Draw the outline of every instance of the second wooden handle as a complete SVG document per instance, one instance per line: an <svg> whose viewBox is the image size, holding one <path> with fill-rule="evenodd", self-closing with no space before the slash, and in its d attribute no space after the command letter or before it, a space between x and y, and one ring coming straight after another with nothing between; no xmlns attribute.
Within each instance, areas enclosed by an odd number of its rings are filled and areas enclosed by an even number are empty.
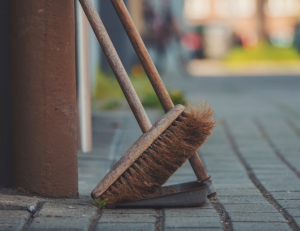
<svg viewBox="0 0 300 231"><path fill-rule="evenodd" d="M91 25L98 40L109 63L129 104L134 115L143 133L147 132L152 126L152 125L143 107L137 94L134 89L125 69L118 55L102 22L91 0L79 0L84 11Z"/></svg>

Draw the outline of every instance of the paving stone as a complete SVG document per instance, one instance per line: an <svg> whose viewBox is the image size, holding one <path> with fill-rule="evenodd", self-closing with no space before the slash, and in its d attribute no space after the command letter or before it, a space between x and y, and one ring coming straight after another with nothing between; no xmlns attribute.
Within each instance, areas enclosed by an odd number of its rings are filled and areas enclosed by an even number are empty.
<svg viewBox="0 0 300 231"><path fill-rule="evenodd" d="M30 217L30 213L25 211L3 210L0 210L0 230L6 231L9 230L21 230L24 225L25 225L27 221Z"/></svg>
<svg viewBox="0 0 300 231"><path fill-rule="evenodd" d="M196 228L166 228L163 230L168 231L195 231L195 229ZM197 228L196 230L205 231L221 231L224 229L220 228Z"/></svg>
<svg viewBox="0 0 300 231"><path fill-rule="evenodd" d="M118 214L106 213L105 209L99 221L99 223L155 223L156 219L156 215L150 214Z"/></svg>
<svg viewBox="0 0 300 231"><path fill-rule="evenodd" d="M295 222L299 225L300 223L300 216L298 217L294 217Z"/></svg>
<svg viewBox="0 0 300 231"><path fill-rule="evenodd" d="M257 196L248 195L244 196L223 196L219 198L219 201L223 204L247 204L251 203L252 204L268 204L268 201L261 195Z"/></svg>
<svg viewBox="0 0 300 231"><path fill-rule="evenodd" d="M220 228L221 226L219 217L196 217L198 218L192 217L184 217L181 219L180 219L177 217L165 217L165 227L170 228Z"/></svg>
<svg viewBox="0 0 300 231"><path fill-rule="evenodd" d="M291 208L300 209L300 200L277 200L278 203L284 208Z"/></svg>
<svg viewBox="0 0 300 231"><path fill-rule="evenodd" d="M50 231L56 230L81 231L87 231L90 223L89 219L85 218L71 217L36 217L32 222L28 230L31 231L37 231L35 230L43 231L41 230Z"/></svg>
<svg viewBox="0 0 300 231"><path fill-rule="evenodd" d="M272 192L272 196L277 200L281 199L284 200L300 200L300 192L292 192L288 191L290 192Z"/></svg>
<svg viewBox="0 0 300 231"><path fill-rule="evenodd" d="M165 218L166 217L203 217L220 217L215 209L208 209L200 207L198 208L184 208L164 209Z"/></svg>
<svg viewBox="0 0 300 231"><path fill-rule="evenodd" d="M214 178L214 183L218 185L219 184L227 184L225 183L240 185L238 184L243 184L243 183L248 181L248 178L228 178L226 179Z"/></svg>
<svg viewBox="0 0 300 231"><path fill-rule="evenodd" d="M268 204L226 204L224 206L226 210L229 214L238 212L241 213L278 213L278 212L272 205Z"/></svg>
<svg viewBox="0 0 300 231"><path fill-rule="evenodd" d="M10 195L0 194L0 210L27 210L28 206L32 205L36 207L38 203L39 199L36 197L32 197L17 195ZM41 199L39 200L44 200L42 199Z"/></svg>
<svg viewBox="0 0 300 231"><path fill-rule="evenodd" d="M274 173L271 175L266 175L262 176L260 175L256 175L256 176L259 180L260 182L265 184L266 182L267 184L273 181L274 183L274 181L281 182L288 182L292 179L291 178L290 176L278 176L278 174Z"/></svg>
<svg viewBox="0 0 300 231"><path fill-rule="evenodd" d="M237 189L256 189L256 187L252 184L254 183L245 183L241 184L215 184L215 188L218 190L219 189L234 189L232 188ZM212 174L214 173L209 173ZM225 172L224 174L226 174Z"/></svg>
<svg viewBox="0 0 300 231"><path fill-rule="evenodd" d="M235 196L252 195L261 195L260 191L259 190L255 188L251 189L238 189L234 188L230 189L231 188L228 188L224 189L219 189L217 190L217 194L220 196Z"/></svg>
<svg viewBox="0 0 300 231"><path fill-rule="evenodd" d="M233 228L234 230L251 231L269 231L273 230L280 231L289 231L291 230L287 223L276 222L272 223L265 223L259 222L261 223L255 222L233 222Z"/></svg>
<svg viewBox="0 0 300 231"><path fill-rule="evenodd" d="M291 170L285 169L286 170L280 169L275 171L270 169L256 169L252 171L256 174L254 175L260 176L260 175L262 176L270 174L272 175L277 174L278 176L282 175L280 176L294 176L294 175ZM274 157L274 154L273 155Z"/></svg>
<svg viewBox="0 0 300 231"><path fill-rule="evenodd" d="M42 207L38 214L39 217L58 217L56 216L63 217L76 217L80 218L85 217L90 218L95 215L97 211L96 207L91 205L82 203L78 204L72 203L64 203L46 202Z"/></svg>
<svg viewBox="0 0 300 231"><path fill-rule="evenodd" d="M286 209L286 210L291 216L296 217L300 217L300 209Z"/></svg>
<svg viewBox="0 0 300 231"><path fill-rule="evenodd" d="M147 223L141 224L143 223L99 223L96 228L96 231L154 231L155 229L155 224Z"/></svg>
<svg viewBox="0 0 300 231"><path fill-rule="evenodd" d="M266 190L270 192L287 191L300 191L300 184L298 183L299 184L292 182L285 182L280 184L273 182L275 183L270 183L262 185L266 188Z"/></svg>
<svg viewBox="0 0 300 231"><path fill-rule="evenodd" d="M146 214L157 215L157 214L156 210L152 209L105 209L104 213L107 214Z"/></svg>
<svg viewBox="0 0 300 231"><path fill-rule="evenodd" d="M224 172L214 172L213 178L216 179L223 179L221 180L228 179L248 179L248 175L244 172L236 171L238 172L230 172L226 173L226 174L225 176Z"/></svg>
<svg viewBox="0 0 300 231"><path fill-rule="evenodd" d="M283 223L288 222L278 213L246 213L248 212L240 213L232 213L232 212L228 215L230 215L232 222L279 222Z"/></svg>
<svg viewBox="0 0 300 231"><path fill-rule="evenodd" d="M68 203L64 203L46 202L33 220L28 230L57 230L61 229L66 230L87 230L90 224L91 219L96 216L97 212L97 208L91 205L83 203L77 204L72 202Z"/></svg>

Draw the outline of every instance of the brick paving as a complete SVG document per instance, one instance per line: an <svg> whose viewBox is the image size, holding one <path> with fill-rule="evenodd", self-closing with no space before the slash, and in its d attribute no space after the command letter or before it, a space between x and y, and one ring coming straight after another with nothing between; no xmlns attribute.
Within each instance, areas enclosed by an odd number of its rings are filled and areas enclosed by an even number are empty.
<svg viewBox="0 0 300 231"><path fill-rule="evenodd" d="M213 180L218 193L217 197L207 200L206 204L199 208L149 209L106 209L99 211L92 204L89 194L100 180L141 134L137 124L129 111L95 113L93 117L93 152L86 154L78 152L80 198L76 200L61 199L57 200L23 195L11 190L2 190L0 197L0 230L128 230L160 231L203 230L215 231L220 230L300 230L300 90L300 78L295 77L233 78L193 78L187 79L177 78L174 73L174 78L165 80L169 88L180 88L185 91L189 99L195 103L201 98L207 100L215 110L217 125L213 134L198 152ZM190 165L186 163L169 179L168 184L178 183L196 180ZM149 110L150 121L155 122L161 115L161 111ZM33 217L26 210L28 205L34 205L38 210Z"/></svg>

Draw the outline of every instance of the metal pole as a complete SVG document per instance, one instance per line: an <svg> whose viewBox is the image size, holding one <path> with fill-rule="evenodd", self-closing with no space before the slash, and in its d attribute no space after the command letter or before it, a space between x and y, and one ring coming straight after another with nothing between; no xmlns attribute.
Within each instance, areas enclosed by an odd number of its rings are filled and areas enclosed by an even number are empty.
<svg viewBox="0 0 300 231"><path fill-rule="evenodd" d="M13 177L14 187L20 187L28 192L51 197L67 197L74 198L78 197L77 136L76 84L75 59L75 26L74 1L48 0L29 1L19 0L9 0L10 63L12 108L12 139Z"/></svg>
<svg viewBox="0 0 300 231"><path fill-rule="evenodd" d="M88 152L92 151L92 140L91 117L91 98L89 77L88 56L89 49L88 42L88 22L80 5L79 1L75 1L76 5L76 23L77 31L76 29L77 39L76 45L77 51L77 65L78 87L79 113L80 139L81 144L81 148L83 152Z"/></svg>

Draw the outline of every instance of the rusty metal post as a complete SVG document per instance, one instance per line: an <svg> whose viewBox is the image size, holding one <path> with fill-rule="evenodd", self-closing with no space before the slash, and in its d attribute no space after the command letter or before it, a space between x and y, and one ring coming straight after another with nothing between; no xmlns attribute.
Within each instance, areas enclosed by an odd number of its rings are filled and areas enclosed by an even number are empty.
<svg viewBox="0 0 300 231"><path fill-rule="evenodd" d="M29 192L51 197L65 197L76 198L78 194L77 141L76 83L75 74L75 32L74 1L48 0L9 0L9 15L10 23L9 27L10 39L10 62L12 98L12 144L13 166L13 181L15 187L20 187Z"/></svg>

